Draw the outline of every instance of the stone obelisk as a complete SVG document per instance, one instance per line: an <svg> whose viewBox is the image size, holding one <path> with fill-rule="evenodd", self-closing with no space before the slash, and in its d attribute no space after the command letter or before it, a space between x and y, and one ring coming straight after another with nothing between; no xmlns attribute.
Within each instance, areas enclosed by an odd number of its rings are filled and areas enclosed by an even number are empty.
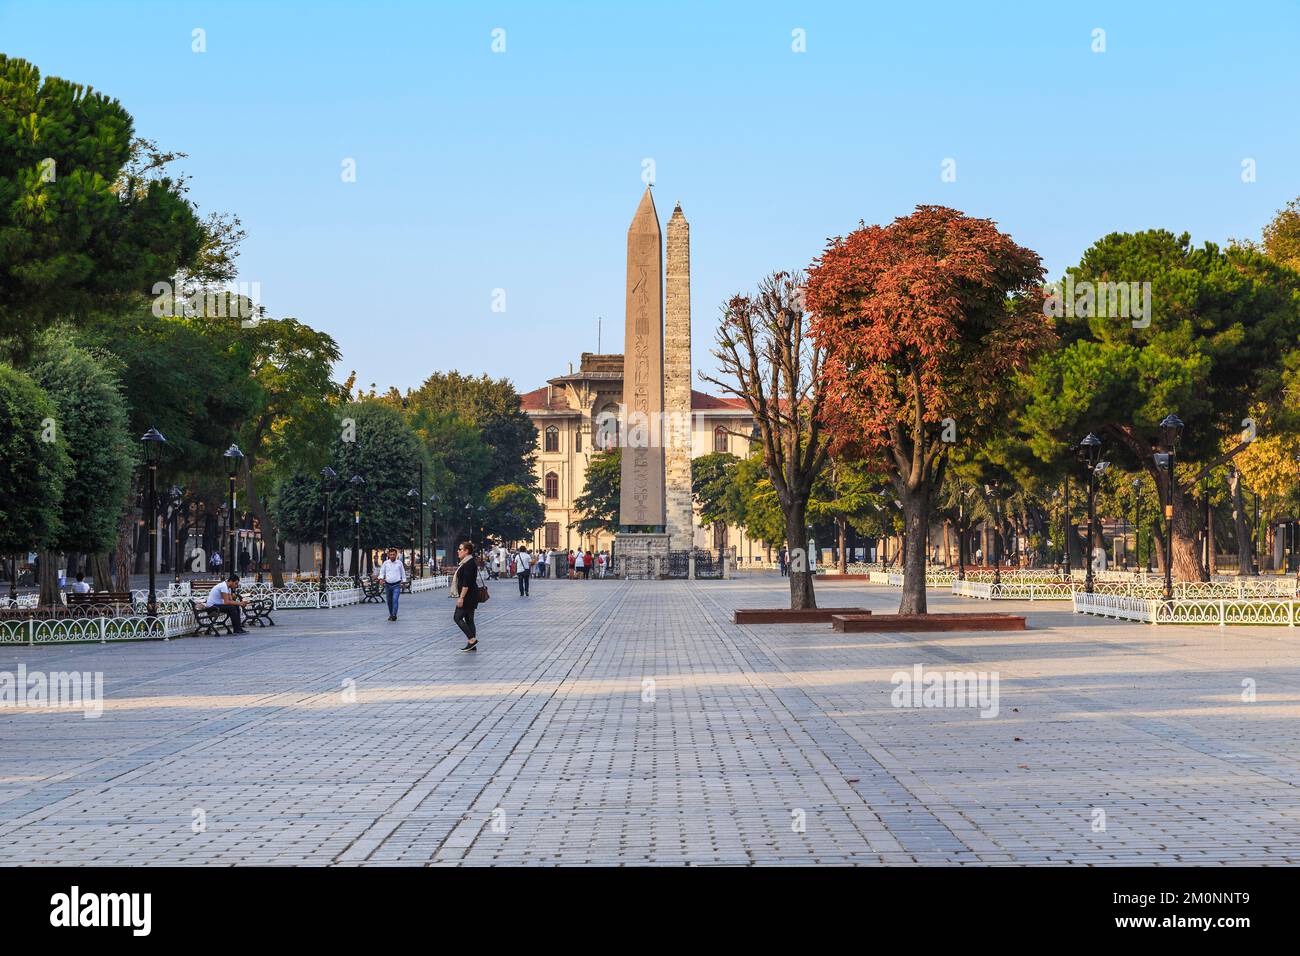
<svg viewBox="0 0 1300 956"><path fill-rule="evenodd" d="M620 525L661 526L665 523L664 466L662 423L664 376L663 353L663 277L661 231L651 192L647 186L628 231L623 398L625 407L621 464Z"/></svg>
<svg viewBox="0 0 1300 956"><path fill-rule="evenodd" d="M678 203L667 224L665 302L665 369L664 384L667 427L665 457L666 489L666 528L672 550L689 550L693 545L694 519L691 474L692 447L691 394L692 378L689 225Z"/></svg>

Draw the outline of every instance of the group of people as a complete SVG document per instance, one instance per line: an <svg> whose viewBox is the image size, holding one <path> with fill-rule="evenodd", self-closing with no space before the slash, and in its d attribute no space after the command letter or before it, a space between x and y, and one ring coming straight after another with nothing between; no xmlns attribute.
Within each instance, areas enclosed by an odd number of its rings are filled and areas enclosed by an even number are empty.
<svg viewBox="0 0 1300 956"><path fill-rule="evenodd" d="M476 651L478 642L474 617L478 606L488 599L487 582L509 575L516 579L521 597L529 597L532 574L542 577L548 576L553 566L559 569L558 573L566 577L601 578L606 576L612 563L608 551L573 550L566 552L543 549L535 554L525 546L514 549L499 547L489 552L476 553L472 542L462 541L457 549L458 564L451 577L451 591L456 600L453 620L466 637L465 651ZM235 635L248 633L242 626L242 613L249 603L239 595L239 575L233 571L210 590L204 605L214 613L227 616ZM408 579L406 567L397 548L390 548L374 577L382 584L390 623L397 621L402 587Z"/></svg>

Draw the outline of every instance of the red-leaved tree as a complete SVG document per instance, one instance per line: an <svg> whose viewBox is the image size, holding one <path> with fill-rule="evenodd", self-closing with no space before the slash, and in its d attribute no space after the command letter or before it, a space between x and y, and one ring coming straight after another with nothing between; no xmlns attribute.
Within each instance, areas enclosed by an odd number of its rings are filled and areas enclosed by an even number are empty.
<svg viewBox="0 0 1300 956"><path fill-rule="evenodd" d="M989 220L972 218L949 208L925 205L888 225L863 227L831 241L809 270L806 289L813 338L824 351L822 416L836 454L858 454L874 461L893 483L905 520L904 586L899 614L925 614L925 545L931 498L941 482L946 449L955 441L971 442L1000 420L1010 393L1009 376L1052 339L1050 321L1042 311L1042 268L1038 254L1015 243Z"/></svg>

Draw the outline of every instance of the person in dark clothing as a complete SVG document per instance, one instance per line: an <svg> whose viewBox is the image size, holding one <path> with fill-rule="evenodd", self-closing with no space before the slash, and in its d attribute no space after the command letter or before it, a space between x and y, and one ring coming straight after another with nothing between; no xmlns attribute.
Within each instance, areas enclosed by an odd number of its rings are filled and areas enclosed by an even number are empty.
<svg viewBox="0 0 1300 956"><path fill-rule="evenodd" d="M455 573L457 600L453 620L466 636L467 642L462 651L474 651L477 647L476 627L474 620L474 612L478 603L478 564L474 556L472 542L464 541L458 547L458 554L460 561Z"/></svg>

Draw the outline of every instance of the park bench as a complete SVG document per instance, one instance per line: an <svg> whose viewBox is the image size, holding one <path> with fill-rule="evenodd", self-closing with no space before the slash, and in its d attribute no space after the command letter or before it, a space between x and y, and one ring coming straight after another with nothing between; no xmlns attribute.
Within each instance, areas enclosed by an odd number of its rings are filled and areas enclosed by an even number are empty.
<svg viewBox="0 0 1300 956"><path fill-rule="evenodd" d="M218 628L222 628L227 635L233 633L233 628L228 617L222 613L218 613L204 605L202 601L194 600L192 601L196 627L195 634L208 634L216 637Z"/></svg>
<svg viewBox="0 0 1300 956"><path fill-rule="evenodd" d="M271 616L274 610L274 599L268 596L249 599L247 606L244 610L246 622L260 627L267 626L276 626Z"/></svg>
<svg viewBox="0 0 1300 956"><path fill-rule="evenodd" d="M362 588L363 594L362 603L378 603L384 599L384 593L382 583L376 580L370 579L362 580Z"/></svg>
<svg viewBox="0 0 1300 956"><path fill-rule="evenodd" d="M70 593L66 595L67 606L72 615L77 617L98 616L115 616L134 613L133 595L129 592L104 592Z"/></svg>

